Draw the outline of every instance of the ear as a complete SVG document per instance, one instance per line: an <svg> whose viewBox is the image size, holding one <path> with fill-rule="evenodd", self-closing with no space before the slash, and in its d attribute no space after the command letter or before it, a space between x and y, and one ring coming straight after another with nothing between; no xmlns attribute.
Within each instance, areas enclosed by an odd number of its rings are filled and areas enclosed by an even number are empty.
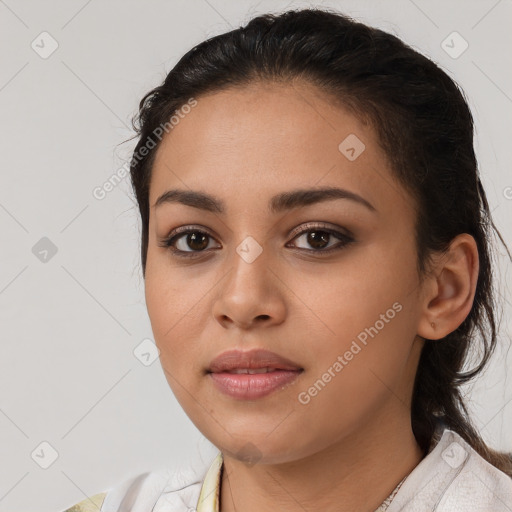
<svg viewBox="0 0 512 512"><path fill-rule="evenodd" d="M470 312L473 302L479 270L479 262L477 245L473 237L464 232L453 239L447 252L440 256L425 283L417 334L423 338L434 340L441 339L458 328Z"/></svg>

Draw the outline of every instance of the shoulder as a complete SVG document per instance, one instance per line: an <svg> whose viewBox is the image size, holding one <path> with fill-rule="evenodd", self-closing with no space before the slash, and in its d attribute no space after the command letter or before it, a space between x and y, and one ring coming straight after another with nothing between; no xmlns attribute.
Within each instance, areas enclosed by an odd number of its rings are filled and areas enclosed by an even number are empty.
<svg viewBox="0 0 512 512"><path fill-rule="evenodd" d="M482 457L457 433L449 429L444 429L441 437L431 449L427 455L408 476L389 507L387 512L398 512L404 510L411 512L423 512L428 509L438 512L453 512L457 511L474 512L510 512L512 508L512 478L489 463Z"/></svg>
<svg viewBox="0 0 512 512"><path fill-rule="evenodd" d="M188 512L196 507L204 477L211 461L207 463L200 463L194 467L190 465L185 465L181 467L172 469L165 468L143 473L127 478L105 491L85 499L62 512L123 512L129 510L172 510L178 512Z"/></svg>
<svg viewBox="0 0 512 512"><path fill-rule="evenodd" d="M454 465L458 470L457 463L461 469L456 474L439 503L440 512L462 509L474 512L486 512L491 509L496 512L512 510L512 478L491 464L462 439L457 433L449 430L451 439L442 456L445 463Z"/></svg>
<svg viewBox="0 0 512 512"><path fill-rule="evenodd" d="M62 512L98 512L103 503L107 493L105 492L100 493L85 499L67 509Z"/></svg>

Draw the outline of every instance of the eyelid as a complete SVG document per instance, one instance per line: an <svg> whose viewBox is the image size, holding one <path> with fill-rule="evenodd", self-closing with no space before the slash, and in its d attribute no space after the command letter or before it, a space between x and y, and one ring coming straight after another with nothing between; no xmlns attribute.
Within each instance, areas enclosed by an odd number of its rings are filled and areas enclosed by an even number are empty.
<svg viewBox="0 0 512 512"><path fill-rule="evenodd" d="M349 238L355 238L353 234L350 230L324 222L320 221L310 221L296 227L292 231L288 233L288 237L295 238L296 235L315 229L320 230L324 229L328 231L335 235L337 233L345 236ZM339 231L343 231L340 233Z"/></svg>
<svg viewBox="0 0 512 512"><path fill-rule="evenodd" d="M217 241L217 236L213 234L209 229L204 226L197 224L193 224L187 225L180 226L172 230L158 242L158 246L169 250L175 257L184 259L188 258L192 259L201 257L202 254L209 254L212 250L204 251L184 251L174 248L172 242L176 239L191 232L200 232L206 234L208 237Z"/></svg>

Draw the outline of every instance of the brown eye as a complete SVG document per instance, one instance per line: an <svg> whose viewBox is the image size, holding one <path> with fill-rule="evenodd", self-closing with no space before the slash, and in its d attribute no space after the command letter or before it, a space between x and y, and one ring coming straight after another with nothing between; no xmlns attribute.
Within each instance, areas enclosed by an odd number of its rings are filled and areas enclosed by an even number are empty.
<svg viewBox="0 0 512 512"><path fill-rule="evenodd" d="M182 231L178 234L171 234L171 236L164 240L160 246L167 247L177 254L203 252L209 247L209 241L212 237L206 232L196 229L187 229Z"/></svg>
<svg viewBox="0 0 512 512"><path fill-rule="evenodd" d="M354 239L343 233L321 227L315 227L304 230L297 235L293 240L299 240L302 238L309 247L298 247L301 249L311 252L322 253L329 253L333 251L342 249L354 241ZM330 241L334 241L338 240L338 243L336 243L329 245Z"/></svg>
<svg viewBox="0 0 512 512"><path fill-rule="evenodd" d="M193 232L186 234L184 241L185 246L189 247L193 250L201 251L207 248L208 244L208 235L204 233L200 232Z"/></svg>
<svg viewBox="0 0 512 512"><path fill-rule="evenodd" d="M331 234L324 231L309 231L306 240L308 244L317 249L321 249L325 248L329 241L332 236Z"/></svg>

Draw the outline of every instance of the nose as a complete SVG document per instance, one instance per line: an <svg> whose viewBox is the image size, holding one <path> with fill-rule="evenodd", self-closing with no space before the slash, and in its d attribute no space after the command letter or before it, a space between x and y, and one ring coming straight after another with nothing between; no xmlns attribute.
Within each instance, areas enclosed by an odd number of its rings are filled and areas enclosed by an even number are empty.
<svg viewBox="0 0 512 512"><path fill-rule="evenodd" d="M283 322L286 314L286 303L283 291L285 287L281 280L277 278L277 272L271 268L270 263L263 253L251 262L247 262L235 252L229 263L230 270L219 286L217 294L212 306L213 317L225 328L237 328L245 330L258 326L264 326L268 327L278 325Z"/></svg>

